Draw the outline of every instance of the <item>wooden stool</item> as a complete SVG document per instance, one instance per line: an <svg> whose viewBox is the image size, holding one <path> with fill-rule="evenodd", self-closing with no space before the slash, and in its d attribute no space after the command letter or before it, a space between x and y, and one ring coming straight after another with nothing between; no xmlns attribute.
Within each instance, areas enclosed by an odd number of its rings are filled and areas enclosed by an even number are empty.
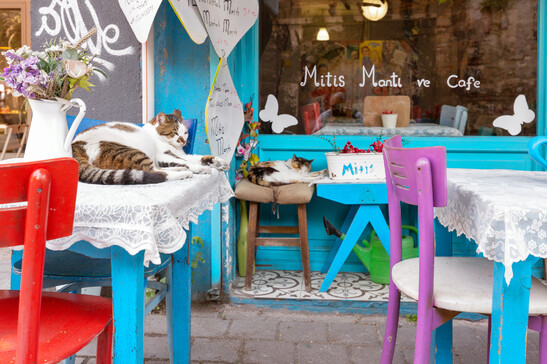
<svg viewBox="0 0 547 364"><path fill-rule="evenodd" d="M238 199L249 201L249 221L248 230L246 270L245 289L250 290L251 286L253 267L255 256L255 250L256 246L300 246L301 252L304 281L306 291L311 292L311 281L307 223L306 205L311 199L313 195L314 187L304 183L298 183L280 186L270 187L265 187L254 184L244 178L236 187L235 194ZM296 204L298 209L298 226L260 226L259 219L260 203ZM295 238L286 237L282 238L277 237L271 238L259 237L259 233L282 234L298 234L299 236Z"/></svg>

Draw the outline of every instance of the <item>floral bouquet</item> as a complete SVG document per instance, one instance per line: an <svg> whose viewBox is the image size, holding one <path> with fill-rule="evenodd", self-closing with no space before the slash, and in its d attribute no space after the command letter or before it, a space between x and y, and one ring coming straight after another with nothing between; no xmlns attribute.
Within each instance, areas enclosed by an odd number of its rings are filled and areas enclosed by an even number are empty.
<svg viewBox="0 0 547 364"><path fill-rule="evenodd" d="M92 64L94 56L90 55L85 49L85 42L97 32L94 27L90 32L74 44L61 40L53 40L45 43L42 51L34 51L26 45L16 50L9 50L1 53L8 62L8 67L4 68L0 78L7 86L12 88L14 96L23 96L28 99L70 99L75 89L80 87L88 91L94 86L88 80L95 71L106 77L105 73Z"/></svg>

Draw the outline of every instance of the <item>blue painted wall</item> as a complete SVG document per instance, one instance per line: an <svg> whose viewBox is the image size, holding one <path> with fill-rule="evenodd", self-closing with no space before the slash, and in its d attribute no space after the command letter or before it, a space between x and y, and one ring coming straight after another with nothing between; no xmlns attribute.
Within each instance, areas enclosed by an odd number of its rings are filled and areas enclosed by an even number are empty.
<svg viewBox="0 0 547 364"><path fill-rule="evenodd" d="M184 118L197 118L198 122L194 154L210 154L209 146L205 143L206 139L204 120L205 106L209 91L209 41L197 46L188 36L186 31L178 19L168 2L163 2L156 17L154 27L155 57L155 109L156 113L163 111L170 113L175 109L180 109ZM211 212L207 211L199 217L199 224L192 224L192 235L201 237L205 243L203 249L198 245L192 245L191 250L191 258L201 249L201 255L207 262L199 263L194 271L192 293L192 300L205 300L211 285L210 263L211 225Z"/></svg>

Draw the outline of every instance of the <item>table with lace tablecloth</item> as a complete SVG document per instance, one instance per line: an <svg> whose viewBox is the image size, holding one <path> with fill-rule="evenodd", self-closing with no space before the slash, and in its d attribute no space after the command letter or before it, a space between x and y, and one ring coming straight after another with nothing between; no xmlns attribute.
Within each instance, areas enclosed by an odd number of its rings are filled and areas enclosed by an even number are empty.
<svg viewBox="0 0 547 364"><path fill-rule="evenodd" d="M497 170L447 169L447 187L448 199L447 206L435 208L435 215L440 223L459 235L463 234L477 243L479 252L487 258L496 261L494 271L493 311L492 320L493 324L490 357L496 363L500 357L502 362L521 362L525 350L521 344L526 342L526 326L521 324L528 322L528 310L531 265L540 258L547 258L547 172Z"/></svg>
<svg viewBox="0 0 547 364"><path fill-rule="evenodd" d="M463 135L461 131L453 127L440 125L433 123L410 123L407 127L387 128L379 126L368 126L358 123L328 123L313 135L361 135L376 136L380 135L387 136L395 135L408 136L433 136L454 137Z"/></svg>
<svg viewBox="0 0 547 364"><path fill-rule="evenodd" d="M72 249L90 256L108 251L112 262L113 301L115 325L114 363L143 363L143 353L144 265L161 262L159 253L173 253L171 266L168 270L168 330L171 334L170 355L174 362L190 362L190 285L189 246L186 231L190 222L198 223L198 218L206 209L212 209L215 204L225 202L233 196L233 191L224 173L213 170L211 174L194 176L190 179L146 185L120 186L108 186L79 183L76 203L73 236L47 242L47 248L54 250ZM85 243L82 252L81 239L91 243L94 248Z"/></svg>

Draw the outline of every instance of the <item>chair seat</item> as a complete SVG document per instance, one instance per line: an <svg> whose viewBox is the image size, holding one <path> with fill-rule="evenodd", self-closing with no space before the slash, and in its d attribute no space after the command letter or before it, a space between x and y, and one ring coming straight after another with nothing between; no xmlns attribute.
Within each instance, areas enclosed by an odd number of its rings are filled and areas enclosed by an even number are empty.
<svg viewBox="0 0 547 364"><path fill-rule="evenodd" d="M242 200L263 203L277 203L282 205L287 204L306 204L310 202L314 192L314 186L310 186L306 183L295 183L279 186L266 187L255 184L246 179L242 179L237 185L235 191L236 198Z"/></svg>
<svg viewBox="0 0 547 364"><path fill-rule="evenodd" d="M43 292L39 327L40 331L37 363L56 363L76 353L88 344L102 330L110 323L112 315L112 304L110 300L101 297L63 293ZM0 295L0 304L2 308L0 312L0 363L15 363L15 353L19 296L19 291L1 290Z"/></svg>
<svg viewBox="0 0 547 364"><path fill-rule="evenodd" d="M491 315L492 307L493 277L493 261L478 257L436 257L434 265L435 269L434 294L433 303L435 307L453 311L472 312ZM401 291L411 298L418 300L419 264L419 258L411 258L398 263L393 267L392 274L393 281ZM535 315L547 314L547 288L538 280L532 277L532 286L530 296L529 315Z"/></svg>
<svg viewBox="0 0 547 364"><path fill-rule="evenodd" d="M48 250L45 255L44 272L44 277L52 279L69 279L75 281L109 279L111 276L111 260L106 258L91 258L82 254L69 251L52 251ZM147 277L154 274L167 266L170 262L171 256L167 254L160 254L161 260L161 264L158 265L152 264L145 268L145 276ZM22 261L19 260L13 264L13 273L20 275Z"/></svg>

